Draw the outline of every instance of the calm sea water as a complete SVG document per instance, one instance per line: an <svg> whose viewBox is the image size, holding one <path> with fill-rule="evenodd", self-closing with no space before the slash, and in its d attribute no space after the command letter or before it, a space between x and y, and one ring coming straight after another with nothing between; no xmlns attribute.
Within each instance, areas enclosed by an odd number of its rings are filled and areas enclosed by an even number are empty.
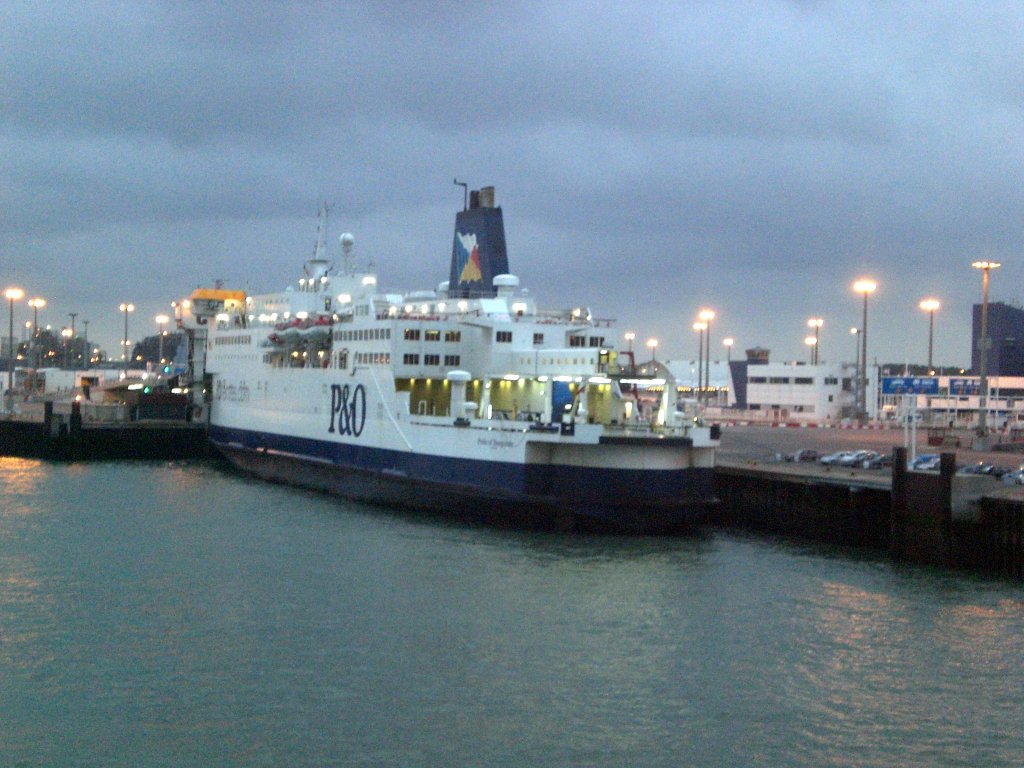
<svg viewBox="0 0 1024 768"><path fill-rule="evenodd" d="M1002 582L892 565L879 557L717 533L688 538L630 539L500 531L424 519L249 480L212 466L179 464L54 464L0 458L0 765L10 766L688 766L1016 766L1024 764L1024 587Z"/></svg>

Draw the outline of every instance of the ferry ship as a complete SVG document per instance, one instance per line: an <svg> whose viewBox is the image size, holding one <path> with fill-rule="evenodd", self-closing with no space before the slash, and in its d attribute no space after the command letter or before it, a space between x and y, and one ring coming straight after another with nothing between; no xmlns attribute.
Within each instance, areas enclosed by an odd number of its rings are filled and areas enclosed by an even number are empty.
<svg viewBox="0 0 1024 768"><path fill-rule="evenodd" d="M297 283L280 292L258 295L223 289L200 289L178 307L179 325L192 331L197 363L204 373L195 415L207 420L211 442L237 467L263 479L318 489L369 502L484 519L501 524L648 533L678 531L695 525L715 501L713 473L718 428L705 425L693 401L680 398L669 370L653 360L637 366L630 351L616 350L613 322L594 318L587 307L543 311L508 268L502 209L494 204L493 186L473 191L464 210L457 213L448 280L432 291L381 293L375 272L353 267L353 236L341 234L341 265L335 268L326 257L325 216L321 221L314 251Z"/></svg>

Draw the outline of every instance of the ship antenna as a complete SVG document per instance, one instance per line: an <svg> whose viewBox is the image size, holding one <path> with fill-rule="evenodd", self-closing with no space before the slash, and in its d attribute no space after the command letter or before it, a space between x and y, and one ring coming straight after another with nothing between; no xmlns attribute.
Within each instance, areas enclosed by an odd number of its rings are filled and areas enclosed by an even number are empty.
<svg viewBox="0 0 1024 768"><path fill-rule="evenodd" d="M329 205L325 202L319 207L318 214L318 220L317 235L313 257L314 260L322 260L325 244L326 232L329 209Z"/></svg>
<svg viewBox="0 0 1024 768"><path fill-rule="evenodd" d="M464 193L464 210L468 210L468 183L458 181L457 177L452 180L455 185L463 187Z"/></svg>

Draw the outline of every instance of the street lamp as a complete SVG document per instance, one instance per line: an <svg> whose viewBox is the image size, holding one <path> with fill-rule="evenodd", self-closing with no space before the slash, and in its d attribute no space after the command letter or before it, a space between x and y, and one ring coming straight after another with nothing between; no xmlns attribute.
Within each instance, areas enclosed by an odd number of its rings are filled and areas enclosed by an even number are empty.
<svg viewBox="0 0 1024 768"><path fill-rule="evenodd" d="M696 392L698 403L700 403L703 389L703 363L704 341L704 332L707 328L707 323L698 321L693 323L692 328L699 333L698 342L698 371Z"/></svg>
<svg viewBox="0 0 1024 768"><path fill-rule="evenodd" d="M806 345L810 348L810 364L815 366L816 354L815 356L817 342L819 342L815 336L807 336L804 341Z"/></svg>
<svg viewBox="0 0 1024 768"><path fill-rule="evenodd" d="M979 341L979 366L980 370L979 393L979 408L978 435L983 444L987 436L987 391L988 387L987 374L987 351L990 344L987 328L988 300L989 271L1000 267L1002 263L986 261L976 261L972 263L972 267L983 270L983 296L981 326L981 337Z"/></svg>
<svg viewBox="0 0 1024 768"><path fill-rule="evenodd" d="M124 313L124 330L123 347L124 369L124 378L127 378L128 372L130 353L128 349L128 315L135 310L134 304L128 303L121 303L118 309Z"/></svg>
<svg viewBox="0 0 1024 768"><path fill-rule="evenodd" d="M24 295L24 291L20 288L13 287L6 289L4 296L9 300L10 309L9 318L9 349L8 382L6 395L7 405L7 411L10 415L13 409L13 375L15 358L14 347L13 319L14 309L14 303L22 299Z"/></svg>
<svg viewBox="0 0 1024 768"><path fill-rule="evenodd" d="M89 370L91 363L91 355L89 350L88 333L89 320L83 320L84 329L83 340L83 346L86 351L86 357L84 366L86 370Z"/></svg>
<svg viewBox="0 0 1024 768"><path fill-rule="evenodd" d="M32 344L34 352L34 365L37 370L39 366L39 350L38 339L39 335L38 322L38 310L46 306L46 300L42 298L37 297L29 300L28 305L33 308L33 327Z"/></svg>
<svg viewBox="0 0 1024 768"><path fill-rule="evenodd" d="M710 325L712 320L716 317L716 313L712 310L708 309L702 309L698 315L699 319L706 324L705 342L706 347L704 373L705 377L704 384L705 395L709 390L710 352Z"/></svg>
<svg viewBox="0 0 1024 768"><path fill-rule="evenodd" d="M652 372L655 361L655 355L656 349L658 345L658 340L655 338L649 338L646 343L646 345L651 351L651 358Z"/></svg>
<svg viewBox="0 0 1024 768"><path fill-rule="evenodd" d="M822 318L813 317L807 320L807 327L814 329L814 343L812 347L812 354L811 365L817 365L819 361L818 342L819 344L819 332L824 322Z"/></svg>
<svg viewBox="0 0 1024 768"><path fill-rule="evenodd" d="M929 314L928 358L927 358L928 375L933 375L933 343L934 321L934 314L940 307L940 302L933 298L926 298L919 303L919 308Z"/></svg>
<svg viewBox="0 0 1024 768"><path fill-rule="evenodd" d="M628 351L632 357L632 353L633 341L635 340L636 336L635 332L629 331L624 334L625 341L626 339L628 346Z"/></svg>
<svg viewBox="0 0 1024 768"><path fill-rule="evenodd" d="M65 326L61 331L61 336L63 340L64 353L63 356L63 365L64 369L68 369L68 361L70 340L73 338L74 334L73 330Z"/></svg>
<svg viewBox="0 0 1024 768"><path fill-rule="evenodd" d="M727 351L727 362L731 362L731 350L734 344L734 339L731 337L724 338L722 343L726 347Z"/></svg>
<svg viewBox="0 0 1024 768"><path fill-rule="evenodd" d="M855 375L854 396L855 401L854 406L855 410L859 415L860 411L859 397L860 397L859 383L860 356L860 329L856 327L850 327L850 334L855 338L854 377Z"/></svg>
<svg viewBox="0 0 1024 768"><path fill-rule="evenodd" d="M870 279L860 279L853 283L853 290L863 295L863 312L861 330L861 359L859 387L860 391L860 400L862 411L860 415L861 423L866 422L868 414L866 395L867 374L867 300L869 295L877 289L877 283Z"/></svg>
<svg viewBox="0 0 1024 768"><path fill-rule="evenodd" d="M163 349L164 337L166 334L165 326L169 321L169 316L165 314L160 314L155 317L155 321L158 325L159 339L159 361L161 368L164 363Z"/></svg>

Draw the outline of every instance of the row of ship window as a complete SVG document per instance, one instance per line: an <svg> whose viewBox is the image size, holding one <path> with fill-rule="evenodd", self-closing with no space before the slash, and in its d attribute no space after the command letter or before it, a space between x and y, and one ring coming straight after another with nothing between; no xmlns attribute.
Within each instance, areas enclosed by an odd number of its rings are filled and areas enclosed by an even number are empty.
<svg viewBox="0 0 1024 768"><path fill-rule="evenodd" d="M251 343L251 335L240 335L238 336L217 336L214 340L214 344L218 346L225 345L247 345Z"/></svg>
<svg viewBox="0 0 1024 768"><path fill-rule="evenodd" d="M422 339L429 342L434 342L441 341L442 337L442 331L435 329L427 329L422 331ZM404 328L404 340L411 341L419 341L421 338L421 330L417 328ZM445 342L461 342L461 331L455 330L443 331L443 338Z"/></svg>
<svg viewBox="0 0 1024 768"><path fill-rule="evenodd" d="M533 358L521 357L518 359L521 366L541 365L545 366L558 365L591 365L596 361L593 357L576 357L552 358L544 357L536 359Z"/></svg>
<svg viewBox="0 0 1024 768"><path fill-rule="evenodd" d="M409 341L439 342L456 343L461 341L461 330L451 330L404 328L403 339ZM360 341L390 339L390 328L372 328L338 331L334 335L334 341ZM569 346L599 348L605 346L605 337L569 336ZM494 336L497 343L511 343L513 339L513 332L508 330L498 330ZM544 333L533 333L533 345L540 345L544 343Z"/></svg>
<svg viewBox="0 0 1024 768"><path fill-rule="evenodd" d="M333 337L335 341L356 341L385 340L390 339L390 328L381 327L379 328L372 328L336 331Z"/></svg>
<svg viewBox="0 0 1024 768"><path fill-rule="evenodd" d="M785 384L810 385L814 383L814 377L748 377L748 384ZM834 377L825 377L823 381L824 385L838 385L838 378Z"/></svg>
<svg viewBox="0 0 1024 768"><path fill-rule="evenodd" d="M605 337L589 337L573 335L569 337L569 346L574 348L583 347L599 348L605 346ZM513 339L512 331L496 331L496 342L503 343L511 343ZM533 333L533 345L541 345L544 343L544 333Z"/></svg>
<svg viewBox="0 0 1024 768"><path fill-rule="evenodd" d="M435 354L424 354L422 357L423 365L430 366L437 366L441 365L442 356ZM461 359L459 355L443 355L443 364L447 367L458 367L461 363ZM419 354L411 353L403 354L403 365L419 365L421 357Z"/></svg>

